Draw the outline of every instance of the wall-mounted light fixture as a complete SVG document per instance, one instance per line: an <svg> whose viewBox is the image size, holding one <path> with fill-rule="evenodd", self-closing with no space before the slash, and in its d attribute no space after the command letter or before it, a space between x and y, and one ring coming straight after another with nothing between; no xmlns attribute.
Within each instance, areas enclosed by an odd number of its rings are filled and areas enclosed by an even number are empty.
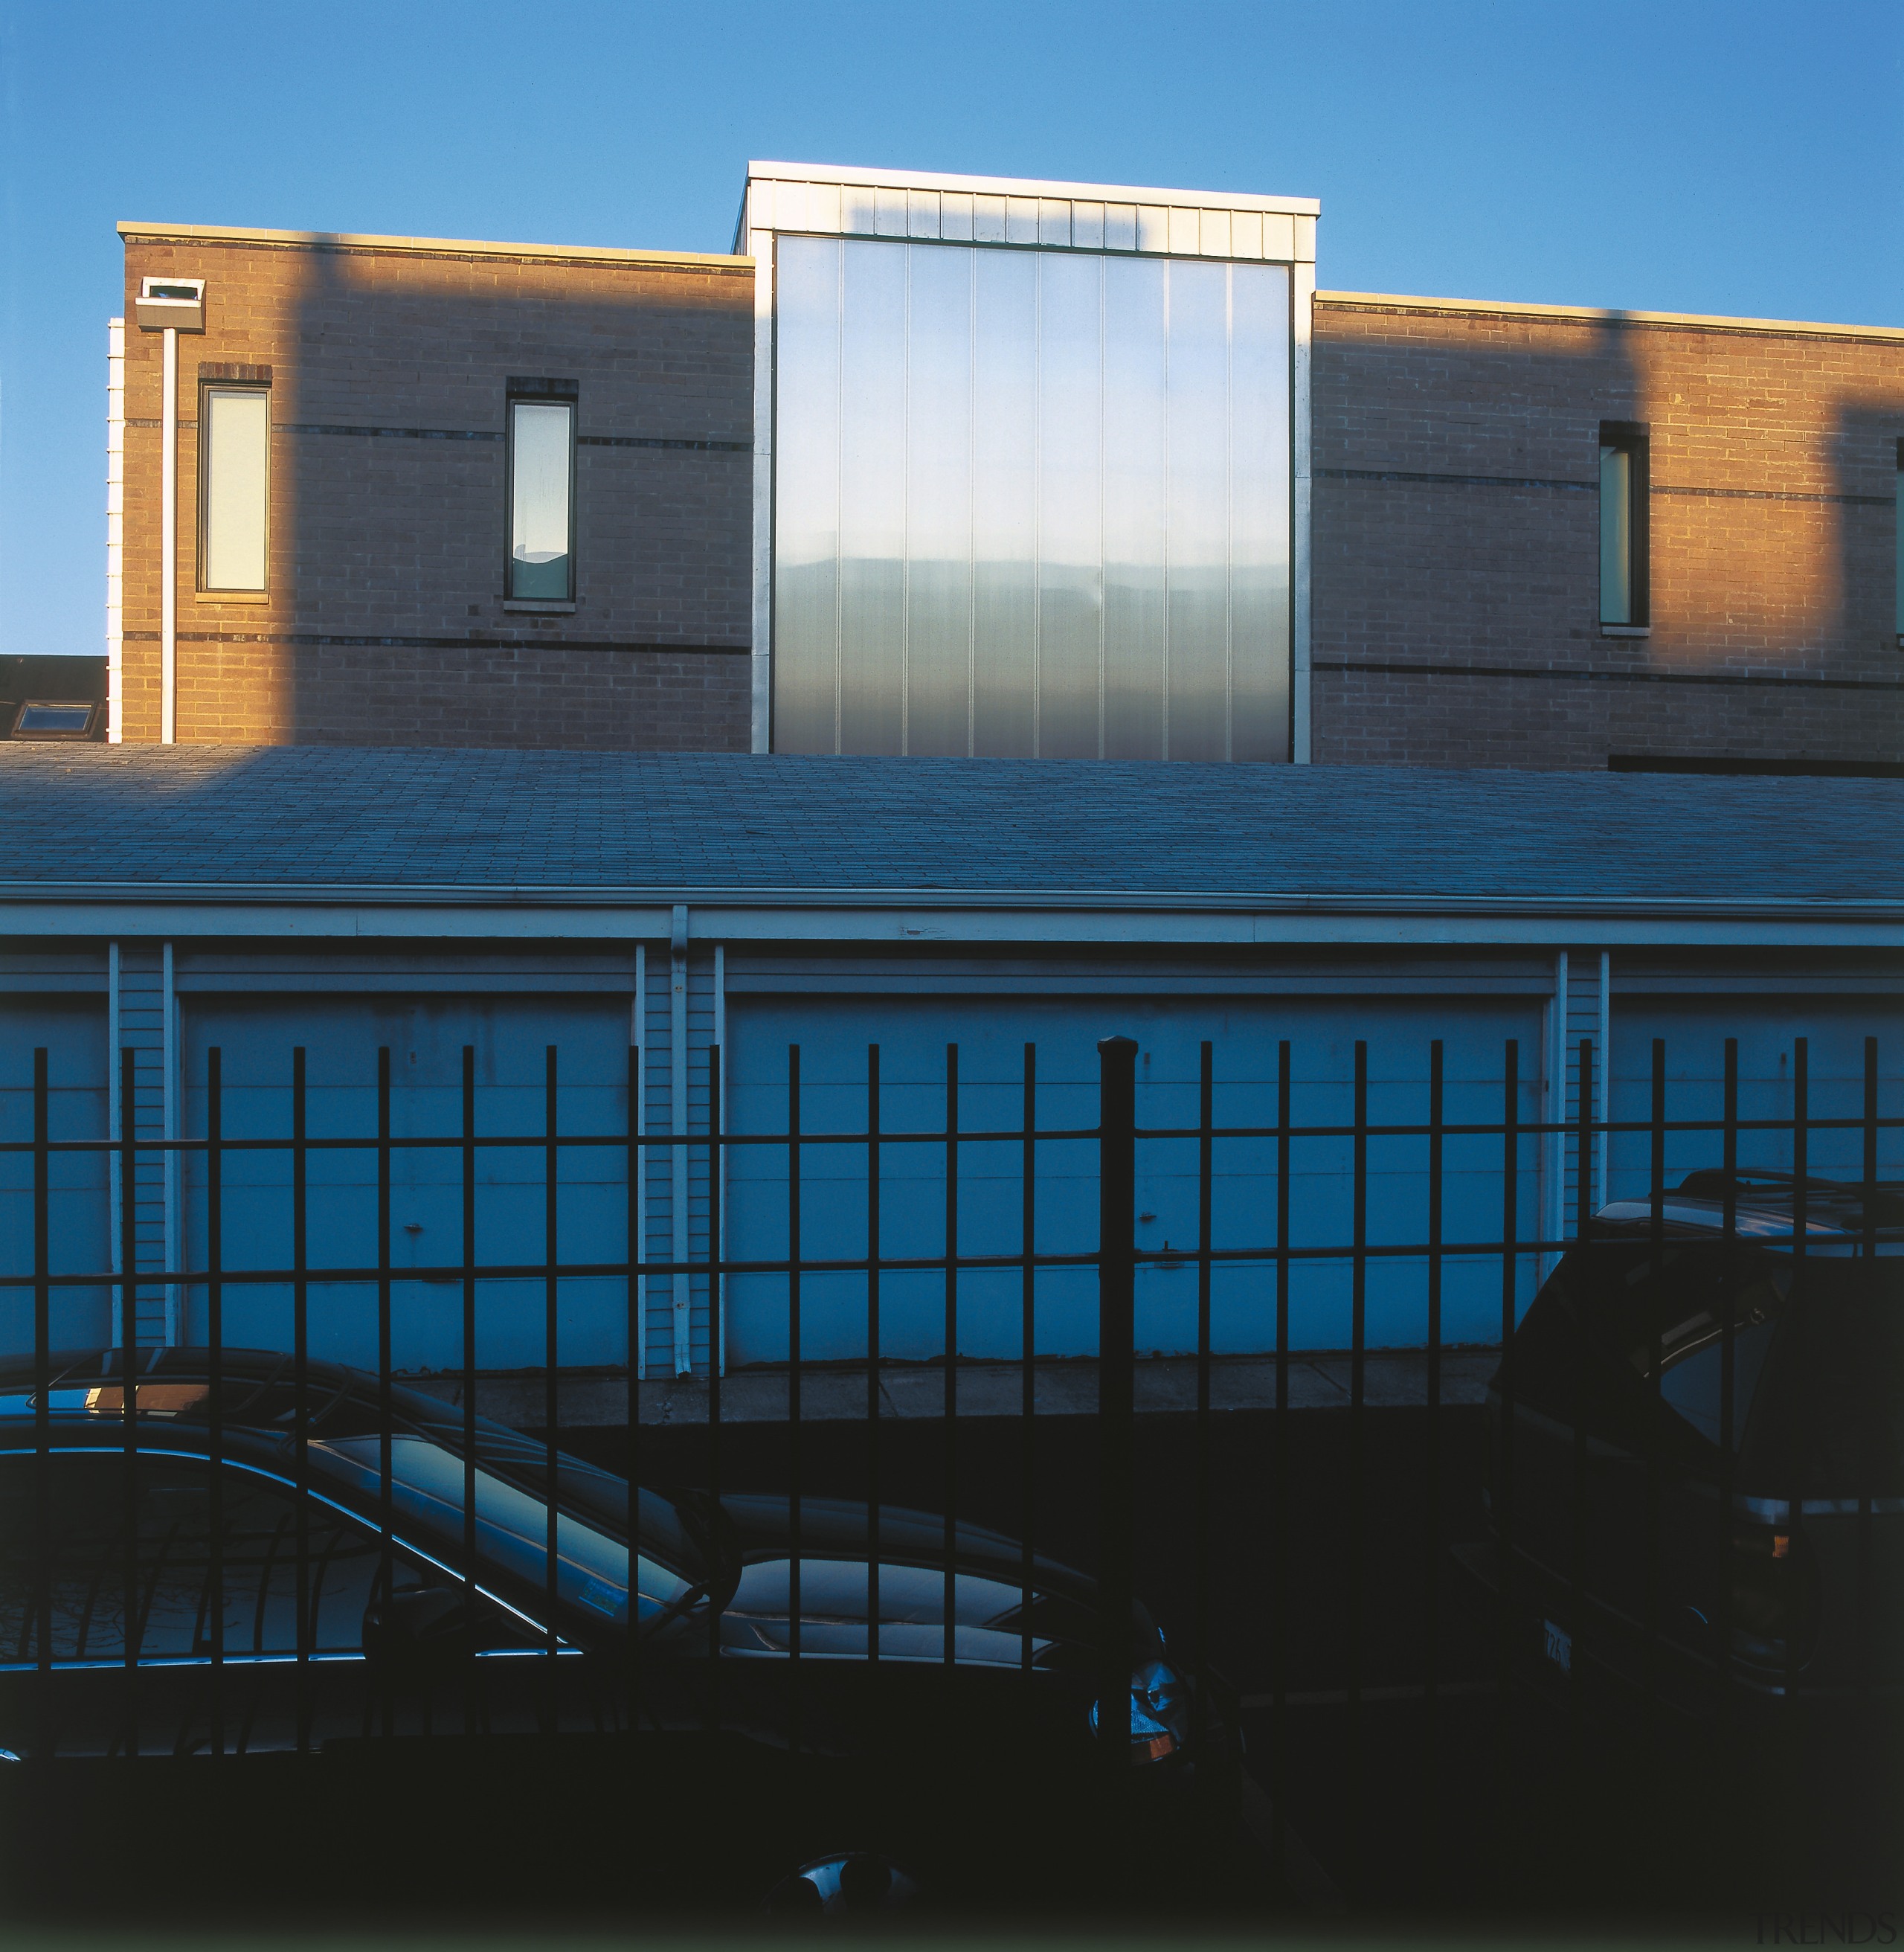
<svg viewBox="0 0 1904 1952"><path fill-rule="evenodd" d="M205 330L205 280L149 277L144 278L135 302L136 322L140 329L147 330L174 330L200 332Z"/></svg>

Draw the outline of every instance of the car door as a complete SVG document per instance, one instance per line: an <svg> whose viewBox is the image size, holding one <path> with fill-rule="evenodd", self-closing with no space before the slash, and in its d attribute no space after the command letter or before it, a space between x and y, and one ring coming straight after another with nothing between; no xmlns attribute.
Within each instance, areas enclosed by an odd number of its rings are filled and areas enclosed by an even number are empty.
<svg viewBox="0 0 1904 1952"><path fill-rule="evenodd" d="M256 1465L161 1451L101 1449L55 1451L41 1466L30 1453L0 1458L0 1747L19 1756L256 1753L311 1747L365 1735L530 1730L576 1719L564 1659L545 1669L530 1624L394 1542L338 1505ZM460 1660L405 1670L374 1669L364 1654L364 1616L374 1597L434 1592L458 1609ZM126 1659L127 1620L136 1659Z"/></svg>

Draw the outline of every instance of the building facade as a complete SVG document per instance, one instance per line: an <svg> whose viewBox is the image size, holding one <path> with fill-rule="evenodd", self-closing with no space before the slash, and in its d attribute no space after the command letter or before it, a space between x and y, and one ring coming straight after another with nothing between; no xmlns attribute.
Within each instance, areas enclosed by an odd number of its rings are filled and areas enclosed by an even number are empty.
<svg viewBox="0 0 1904 1952"><path fill-rule="evenodd" d="M119 533L108 568L114 737L149 740L1215 759L1566 768L1694 765L1882 768L1904 758L1896 488L1904 425L1904 331L1315 291L1316 205L1302 200L755 164L730 257L126 224L127 324L115 326L111 433Z"/></svg>

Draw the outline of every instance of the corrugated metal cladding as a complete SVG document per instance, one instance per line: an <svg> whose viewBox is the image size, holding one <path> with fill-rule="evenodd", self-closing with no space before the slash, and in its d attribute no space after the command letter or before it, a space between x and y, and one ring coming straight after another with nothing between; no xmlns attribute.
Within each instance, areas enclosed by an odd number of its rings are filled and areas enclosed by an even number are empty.
<svg viewBox="0 0 1904 1952"><path fill-rule="evenodd" d="M869 1045L880 1050L881 1253L930 1256L944 1250L947 1045L956 1045L959 1128L1014 1134L1024 1118L1025 1045L1033 1045L1040 1125L1086 1128L1096 1119L1096 1039L1115 1031L1139 1040L1141 1120L1193 1121L1200 1043L1213 1044L1218 1121L1272 1123L1280 1044L1288 1042L1296 1120L1347 1119L1357 1040L1365 1042L1371 1119L1424 1119L1430 1040L1443 1042L1448 1120L1500 1118L1505 1043L1516 1042L1523 1121L1573 1115L1579 1038L1612 1046L1610 1106L1616 1119L1647 1116L1653 1039L1664 1038L1673 1117L1718 1115L1726 1038L1738 1039L1742 1116L1790 1118L1795 1039L1808 1039L1813 1118L1859 1118L1866 1036L1879 1038L1881 1116L1904 1115L1904 1004L1887 971L1856 954L1693 956L1580 946L1565 953L1312 953L1162 959L727 951L657 942L632 949L542 945L514 952L185 947L174 955L175 1096L167 1105L164 1024L138 1015L163 954L90 949L0 959L0 1139L31 1139L33 1051L47 1050L54 1137L102 1137L114 1128L108 1038L159 1052L135 1111L142 1133L204 1134L207 1053L221 1050L228 1137L288 1140L294 1050L305 1050L309 1137L374 1138L377 1051L391 1052L393 1132L433 1143L399 1152L392 1181L397 1362L411 1369L461 1362L461 1283L434 1272L461 1257L463 1047L474 1051L474 1130L530 1143L477 1150L476 1252L505 1264L542 1259L546 1052L556 1050L558 1133L605 1141L561 1151L558 1247L564 1260L621 1259L628 1241L627 1080L630 1036L642 1046L645 1130L707 1131L711 1046L723 1040L726 1127L743 1136L785 1131L789 1046L800 1050L802 1130L842 1136L803 1162L802 1246L808 1258L866 1251ZM375 1153L361 1144L308 1155L308 1254L319 1275L374 1260ZM227 1159L226 1264L285 1268L292 1250L289 1154L264 1150ZM711 1190L705 1146L651 1154L638 1200L652 1262L706 1255ZM961 1146L958 1246L969 1254L1018 1250L1023 1146L1010 1137ZM114 1183L102 1161L67 1154L52 1165L53 1271L103 1273L113 1265ZM733 1259L784 1252L788 1215L785 1151L764 1145L729 1155L724 1231ZM1036 1242L1040 1252L1087 1251L1096 1237L1095 1146L1055 1139L1038 1147ZM646 1373L708 1365L707 1281L654 1274L641 1300ZM1273 1247L1273 1142L1218 1145L1215 1245ZM578 1276L560 1284L558 1361L620 1366L629 1355L626 1284ZM477 1364L533 1369L543 1359L543 1284L534 1276L479 1284ZM189 1268L205 1265L204 1168L191 1162L172 1187L140 1175L135 1212L141 1263L161 1272L168 1225ZM1193 1146L1147 1140L1140 1156L1140 1239L1159 1251L1194 1243ZM1417 1239L1424 1225L1424 1143L1399 1137L1370 1141L1369 1240ZM1502 1189L1499 1140L1448 1140L1446 1238L1498 1239ZM893 1356L930 1357L944 1347L943 1277L888 1272L880 1285L881 1345ZM1347 1140L1297 1147L1293 1245L1346 1237ZM802 1353L818 1360L863 1351L868 1320L864 1277L810 1275L803 1284ZM732 1365L786 1356L785 1281L756 1275L730 1280L725 1357ZM359 1362L374 1358L374 1284L320 1278L310 1287L314 1350ZM1018 1277L969 1272L959 1281L958 1346L972 1356L1018 1353ZM1577 1167L1568 1141L1523 1139L1520 1232L1530 1240L1571 1215ZM1052 1353L1088 1352L1096 1319L1089 1275L1054 1269L1038 1278L1039 1346ZM1419 1264L1372 1262L1368 1287L1370 1342L1406 1347L1424 1334ZM1499 1259L1453 1254L1446 1275L1448 1338L1487 1340L1499 1326ZM1220 1349L1260 1350L1274 1337L1263 1268L1242 1263L1218 1278L1215 1328ZM1308 1266L1293 1292L1298 1346L1341 1347L1347 1339L1346 1263ZM1147 1273L1139 1302L1142 1347L1181 1350L1194 1334L1193 1275ZM0 1153L0 1274L29 1275L33 1256L30 1157ZM227 1288L227 1339L282 1345L289 1326L287 1284ZM111 1340L108 1291L92 1286L58 1294L55 1344ZM1644 1187L1649 1140L1629 1134L1591 1162L1596 1199ZM203 1334L202 1285L168 1315L158 1285L139 1315L141 1340ZM1848 1129L1813 1134L1814 1170L1856 1175L1860 1135ZM0 1340L30 1347L30 1292L0 1290ZM1715 1134L1669 1136L1668 1174L1718 1159ZM1790 1165L1790 1135L1768 1131L1741 1140L1746 1163ZM1904 1132L1881 1136L1880 1172L1904 1176ZM1540 1272L1530 1256L1519 1269L1523 1303Z"/></svg>
<svg viewBox="0 0 1904 1952"><path fill-rule="evenodd" d="M1162 203L933 188L787 180L752 177L742 231L763 230L1159 254L1286 262L1314 257L1314 217L1249 208L1184 207Z"/></svg>

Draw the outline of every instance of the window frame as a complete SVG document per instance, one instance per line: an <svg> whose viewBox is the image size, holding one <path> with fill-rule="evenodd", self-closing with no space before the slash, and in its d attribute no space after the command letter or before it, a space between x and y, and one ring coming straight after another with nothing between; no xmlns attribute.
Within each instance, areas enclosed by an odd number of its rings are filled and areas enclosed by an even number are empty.
<svg viewBox="0 0 1904 1952"><path fill-rule="evenodd" d="M1599 468L1597 490L1599 519L1596 567L1596 605L1600 628L1604 631L1645 630L1650 628L1649 430L1646 424L1602 420L1599 428ZM1605 464L1609 449L1626 455L1628 462L1627 615L1623 618L1608 617L1605 570L1607 503L1604 480Z"/></svg>
<svg viewBox="0 0 1904 1952"><path fill-rule="evenodd" d="M577 543L578 518L579 386L575 380L509 377L505 399L505 475L503 501L502 592L505 604L512 608L572 608L576 602L579 580ZM515 409L524 405L564 407L569 414L568 451L567 583L564 595L521 596L514 589L516 446Z"/></svg>
<svg viewBox="0 0 1904 1952"><path fill-rule="evenodd" d="M273 534L270 513L273 430L270 381L266 378L211 377L202 373L199 381L197 427L197 593L217 600L255 601L268 599L271 593L271 549ZM264 401L263 518L264 525L263 582L257 587L216 586L208 580L211 500L212 474L211 447L211 399L217 394L261 394Z"/></svg>

